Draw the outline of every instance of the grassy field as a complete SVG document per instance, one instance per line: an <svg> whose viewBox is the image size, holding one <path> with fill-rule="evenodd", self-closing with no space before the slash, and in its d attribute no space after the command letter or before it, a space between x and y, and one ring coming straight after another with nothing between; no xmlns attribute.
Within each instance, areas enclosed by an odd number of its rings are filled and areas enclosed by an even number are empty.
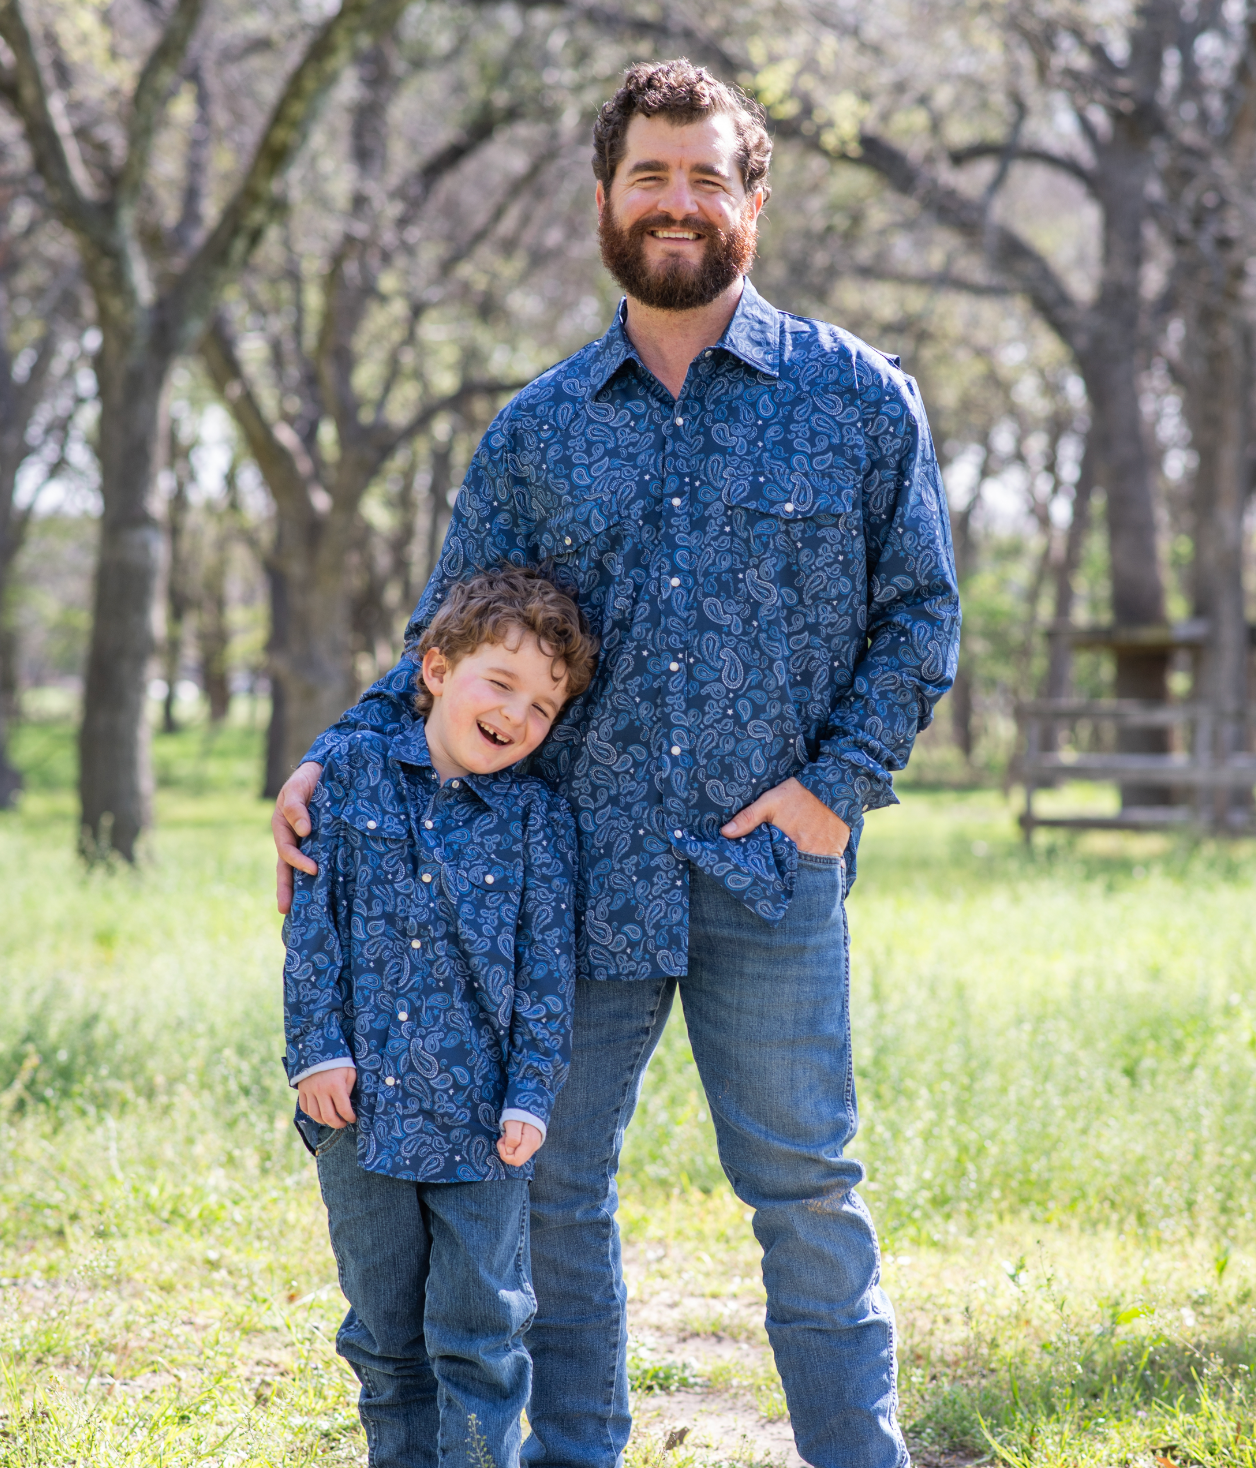
<svg viewBox="0 0 1256 1468"><path fill-rule="evenodd" d="M905 806L872 817L851 902L862 1157L902 1333L902 1415L918 1458L934 1463L1256 1465L1253 1310L1256 1300L1256 974L1256 850L1147 836L1048 840L1025 852L999 794L905 791ZM365 1462L350 1379L331 1346L342 1309L312 1168L294 1135L280 1064L279 943L264 806L255 798L258 733L246 727L155 738L159 824L140 870L84 873L73 858L72 737L65 724L24 727L17 750L29 784L19 811L0 815L0 984L0 1465L286 1465ZM639 1428L629 1453L633 1468L784 1462L784 1402L764 1344L757 1250L744 1209L726 1188L679 1017L666 1034L627 1148L622 1189L636 1333L632 1361ZM667 1451L675 1426L715 1406L747 1429L738 1447L696 1431Z"/></svg>

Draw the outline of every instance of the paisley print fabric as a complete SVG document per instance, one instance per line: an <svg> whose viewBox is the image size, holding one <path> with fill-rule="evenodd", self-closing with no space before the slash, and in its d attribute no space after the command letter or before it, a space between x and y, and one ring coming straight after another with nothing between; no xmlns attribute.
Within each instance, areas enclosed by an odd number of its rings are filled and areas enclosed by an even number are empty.
<svg viewBox="0 0 1256 1468"><path fill-rule="evenodd" d="M297 872L293 906L285 925L285 1064L290 1080L325 1061L351 1055L357 1070L358 1161L366 1170L417 1181L469 1181L531 1174L502 1164L495 1150L502 1110L528 1113L546 1124L568 1067L574 979L574 822L566 803L537 780L508 772L452 780L442 788L430 762L421 720L391 737L366 731L351 735L330 755L311 808L313 828L302 848L319 864L316 878Z"/></svg>
<svg viewBox="0 0 1256 1468"><path fill-rule="evenodd" d="M919 391L893 362L838 328L774 310L748 284L721 343L694 359L678 401L642 365L624 329L624 306L606 335L540 377L502 410L482 440L461 489L439 562L406 633L411 641L438 608L450 583L489 563L551 561L573 587L603 645L599 670L588 691L567 709L530 768L569 799L578 824L578 954L584 976L629 979L685 973L687 960L687 875L691 862L721 882L767 922L779 921L791 897L797 852L784 834L766 825L736 843L719 836L722 823L765 791L794 775L859 834L865 811L895 802L891 780L955 674L959 609L945 498ZM352 727L394 728L408 716L399 692L411 675L404 662L315 744L307 758L320 759Z"/></svg>

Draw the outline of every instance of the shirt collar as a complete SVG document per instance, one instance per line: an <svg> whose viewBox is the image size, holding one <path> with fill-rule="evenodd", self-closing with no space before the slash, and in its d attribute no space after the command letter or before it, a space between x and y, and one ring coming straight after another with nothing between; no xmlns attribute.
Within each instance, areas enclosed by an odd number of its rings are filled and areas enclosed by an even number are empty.
<svg viewBox="0 0 1256 1468"><path fill-rule="evenodd" d="M739 303L718 345L752 368L774 377L779 376L780 315L757 291L747 276ZM627 360L641 361L626 331L627 301L625 296L620 302L610 328L595 344L588 371L588 397L595 396Z"/></svg>
<svg viewBox="0 0 1256 1468"><path fill-rule="evenodd" d="M416 718L409 726L391 740L389 747L389 758L395 761L427 769L433 769L426 737L424 719ZM511 770L507 769L488 775L472 773L458 778L496 812L501 810L515 778Z"/></svg>

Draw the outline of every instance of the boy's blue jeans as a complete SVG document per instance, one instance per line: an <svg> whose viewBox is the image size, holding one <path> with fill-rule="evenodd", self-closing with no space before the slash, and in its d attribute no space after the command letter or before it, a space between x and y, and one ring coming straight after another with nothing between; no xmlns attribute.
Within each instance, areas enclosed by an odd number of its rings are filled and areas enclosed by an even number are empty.
<svg viewBox="0 0 1256 1468"><path fill-rule="evenodd" d="M539 1310L527 1339L536 1370L522 1460L531 1468L615 1468L629 1436L625 1294L615 1220L617 1159L649 1059L661 1036L677 987L716 1131L721 1161L739 1198L754 1211L754 1230L763 1250L768 1334L785 1388L799 1453L814 1468L901 1468L908 1456L895 1417L895 1341L893 1312L882 1289L877 1241L867 1210L852 1189L864 1177L861 1165L842 1154L857 1125L850 1041L847 933L843 904L843 867L837 858L801 856L792 906L779 926L768 926L712 880L690 867L690 948L685 978L578 983L571 1068L537 1159L532 1187L532 1262Z"/></svg>
<svg viewBox="0 0 1256 1468"><path fill-rule="evenodd" d="M318 1170L342 1290L352 1305L337 1335L337 1348L361 1381L359 1408L367 1439L369 1468L478 1468L487 1461L501 1468L517 1466L521 1434L520 1416L530 1397L531 1364L522 1339L535 1310L528 1260L528 1182L520 1178L468 1183L413 1183L365 1171L356 1162L356 1127L319 1129Z"/></svg>

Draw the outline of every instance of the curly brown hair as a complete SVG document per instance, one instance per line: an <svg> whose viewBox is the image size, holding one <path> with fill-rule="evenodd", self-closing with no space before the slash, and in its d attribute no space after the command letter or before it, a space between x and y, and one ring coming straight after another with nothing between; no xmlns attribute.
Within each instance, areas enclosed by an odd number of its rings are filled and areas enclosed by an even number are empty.
<svg viewBox="0 0 1256 1468"><path fill-rule="evenodd" d="M514 630L533 634L544 653L550 654L555 677L567 676L566 703L586 690L595 672L599 644L572 595L553 581L542 568L504 565L479 572L454 585L418 642L408 649L408 656L419 665L428 650L436 647L451 666L485 643L505 643ZM435 700L423 681L421 667L416 670L414 705L420 717L428 716Z"/></svg>
<svg viewBox="0 0 1256 1468"><path fill-rule="evenodd" d="M627 128L633 115L662 115L678 125L719 114L729 115L735 123L739 145L737 159L747 193L762 189L765 203L771 192L768 178L772 149L764 108L739 88L731 87L683 57L656 63L639 62L626 70L624 82L600 110L593 128L594 149L592 163L595 176L607 191L624 154Z"/></svg>

